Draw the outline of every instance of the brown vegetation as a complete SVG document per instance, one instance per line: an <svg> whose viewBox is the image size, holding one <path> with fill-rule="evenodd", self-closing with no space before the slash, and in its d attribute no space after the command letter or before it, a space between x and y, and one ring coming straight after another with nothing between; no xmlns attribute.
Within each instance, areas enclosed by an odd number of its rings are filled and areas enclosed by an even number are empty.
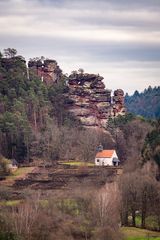
<svg viewBox="0 0 160 240"><path fill-rule="evenodd" d="M68 192L47 195L47 201L42 194L35 194L29 199L17 206L10 209L1 210L3 222L3 231L7 233L11 233L21 239L27 240L64 239L96 239L103 240L106 235L110 239L116 240L119 235L118 228L119 217L118 216L118 201L117 188L114 184L110 184L105 187L96 191L93 188L86 192L81 188L75 192L71 190ZM9 216L9 222L7 219Z"/></svg>

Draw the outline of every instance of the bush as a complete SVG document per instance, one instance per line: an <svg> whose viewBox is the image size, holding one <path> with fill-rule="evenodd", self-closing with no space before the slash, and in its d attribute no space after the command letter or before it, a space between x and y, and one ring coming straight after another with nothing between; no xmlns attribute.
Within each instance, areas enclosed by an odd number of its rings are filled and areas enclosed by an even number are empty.
<svg viewBox="0 0 160 240"><path fill-rule="evenodd" d="M15 236L11 233L5 233L1 232L3 233L0 232L0 239L3 240L16 240Z"/></svg>
<svg viewBox="0 0 160 240"><path fill-rule="evenodd" d="M0 156L0 176L8 175L10 172L9 166L10 162L10 160L2 156Z"/></svg>

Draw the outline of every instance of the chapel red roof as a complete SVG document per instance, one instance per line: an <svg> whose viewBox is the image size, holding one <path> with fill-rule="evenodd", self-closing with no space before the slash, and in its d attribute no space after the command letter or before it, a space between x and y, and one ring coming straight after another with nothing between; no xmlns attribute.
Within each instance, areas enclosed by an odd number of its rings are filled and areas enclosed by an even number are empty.
<svg viewBox="0 0 160 240"><path fill-rule="evenodd" d="M96 158L111 158L115 150L104 150L100 151L96 154Z"/></svg>

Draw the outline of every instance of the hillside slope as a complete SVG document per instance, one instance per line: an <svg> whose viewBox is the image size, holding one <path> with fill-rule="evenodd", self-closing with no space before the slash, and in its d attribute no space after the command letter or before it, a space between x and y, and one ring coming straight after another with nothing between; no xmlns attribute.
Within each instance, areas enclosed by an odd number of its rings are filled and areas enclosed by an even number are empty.
<svg viewBox="0 0 160 240"><path fill-rule="evenodd" d="M102 141L101 139L109 116L116 116L125 114L124 105L124 98L122 89L115 91L111 102L111 91L106 90L103 81L103 77L93 74L84 73L80 70L73 73L68 77L62 73L62 71L55 60L49 59L35 58L29 61L27 67L25 59L21 56L16 56L16 49L6 49L8 56L0 54L0 154L6 158L11 159L15 159L20 163L29 162L37 158L42 158L46 160L71 159L78 158L82 160L92 160L95 153L96 146ZM113 141L107 133L107 140L104 141L104 145L108 142L108 147L113 146ZM94 127L101 133L92 132Z"/></svg>
<svg viewBox="0 0 160 240"><path fill-rule="evenodd" d="M147 118L160 118L160 87L155 87L153 88L149 86L148 89L145 89L144 92L139 93L138 91L134 91L136 92L131 96L130 96L127 94L126 93L125 100L125 104L128 111L128 112L133 113L137 115L140 115Z"/></svg>

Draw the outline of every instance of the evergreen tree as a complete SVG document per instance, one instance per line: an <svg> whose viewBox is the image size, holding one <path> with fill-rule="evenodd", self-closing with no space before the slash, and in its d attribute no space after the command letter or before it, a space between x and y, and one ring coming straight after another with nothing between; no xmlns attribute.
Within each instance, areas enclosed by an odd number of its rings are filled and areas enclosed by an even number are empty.
<svg viewBox="0 0 160 240"><path fill-rule="evenodd" d="M160 118L160 87L156 87L152 88L150 85L147 90L146 88L144 91L145 92L140 93L137 91L131 96L130 96L127 94L126 93L125 100L125 104L127 108L128 112L134 113L134 114L143 116L144 117L151 119L155 119Z"/></svg>

